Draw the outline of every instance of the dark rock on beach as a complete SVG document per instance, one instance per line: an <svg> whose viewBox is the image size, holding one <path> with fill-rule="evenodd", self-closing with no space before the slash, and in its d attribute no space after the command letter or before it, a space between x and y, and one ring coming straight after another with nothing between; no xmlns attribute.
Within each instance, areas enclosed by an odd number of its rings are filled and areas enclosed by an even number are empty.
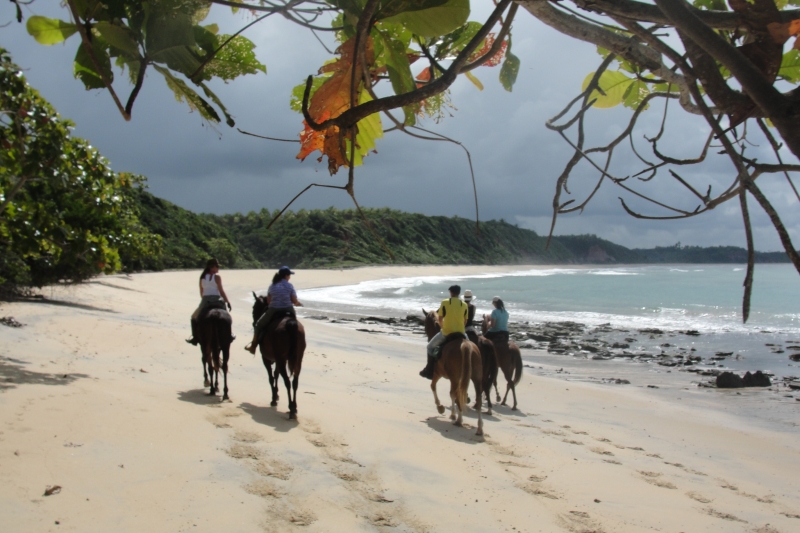
<svg viewBox="0 0 800 533"><path fill-rule="evenodd" d="M789 359L796 362L800 362L800 353L789 354Z"/></svg>
<svg viewBox="0 0 800 533"><path fill-rule="evenodd" d="M748 370L743 378L743 382L745 387L768 387L772 385L770 378L764 374L760 370L752 374Z"/></svg>
<svg viewBox="0 0 800 533"><path fill-rule="evenodd" d="M745 387L743 379L738 375L731 372L724 372L717 376L716 381L716 386L719 388L741 388Z"/></svg>

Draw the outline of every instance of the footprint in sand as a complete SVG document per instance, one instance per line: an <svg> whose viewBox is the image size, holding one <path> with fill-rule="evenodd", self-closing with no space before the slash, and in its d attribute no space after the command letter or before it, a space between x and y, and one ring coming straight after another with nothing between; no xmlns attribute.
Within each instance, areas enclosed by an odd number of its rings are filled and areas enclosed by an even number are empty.
<svg viewBox="0 0 800 533"><path fill-rule="evenodd" d="M575 445L583 445L583 442L582 442L575 440L567 439L563 439L563 442Z"/></svg>
<svg viewBox="0 0 800 533"><path fill-rule="evenodd" d="M263 476L272 477L285 481L289 479L294 468L289 464L278 459L271 458L267 458L259 461L254 468L255 472Z"/></svg>
<svg viewBox="0 0 800 533"><path fill-rule="evenodd" d="M229 456L235 459L259 459L262 455L262 451L259 449L251 445L235 443L225 451Z"/></svg>
<svg viewBox="0 0 800 533"><path fill-rule="evenodd" d="M696 492L687 492L686 494L692 499L699 502L704 504L711 503L713 500L702 495Z"/></svg>
<svg viewBox="0 0 800 533"><path fill-rule="evenodd" d="M589 449L594 453L601 455L611 456L615 455L612 452L599 447L593 447Z"/></svg>
<svg viewBox="0 0 800 533"><path fill-rule="evenodd" d="M563 528L573 533L596 532L601 533L602 529L599 523L592 519L588 512L577 511L568 511L570 512L558 515L558 520Z"/></svg>
<svg viewBox="0 0 800 533"><path fill-rule="evenodd" d="M541 432L545 434L559 436L565 436L566 434L562 431L558 430L542 429Z"/></svg>
<svg viewBox="0 0 800 533"><path fill-rule="evenodd" d="M516 486L525 492L534 496L543 497L549 499L555 500L560 499L557 495L551 492L545 490L539 487L538 483L526 483L522 484L517 484Z"/></svg>
<svg viewBox="0 0 800 533"><path fill-rule="evenodd" d="M659 479L662 475L661 473L648 471L638 471L642 476L647 483L663 488L672 489L678 488L671 482Z"/></svg>
<svg viewBox="0 0 800 533"><path fill-rule="evenodd" d="M738 522L742 523L746 523L748 522L728 513L721 512L712 508L707 508L703 510L708 515L728 521Z"/></svg>
<svg viewBox="0 0 800 533"><path fill-rule="evenodd" d="M260 479L244 486L245 491L251 494L264 498L280 498L283 494L281 490L274 484L264 479Z"/></svg>

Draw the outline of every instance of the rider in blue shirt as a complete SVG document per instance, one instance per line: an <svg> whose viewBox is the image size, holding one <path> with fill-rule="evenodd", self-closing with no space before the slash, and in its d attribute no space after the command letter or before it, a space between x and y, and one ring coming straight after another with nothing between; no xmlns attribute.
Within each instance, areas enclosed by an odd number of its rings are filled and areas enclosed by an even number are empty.
<svg viewBox="0 0 800 533"><path fill-rule="evenodd" d="M507 343L509 338L508 327L509 314L505 309L503 300L498 297L494 297L491 302L495 308L489 317L489 325L490 327L485 336L487 338L491 340L503 340Z"/></svg>

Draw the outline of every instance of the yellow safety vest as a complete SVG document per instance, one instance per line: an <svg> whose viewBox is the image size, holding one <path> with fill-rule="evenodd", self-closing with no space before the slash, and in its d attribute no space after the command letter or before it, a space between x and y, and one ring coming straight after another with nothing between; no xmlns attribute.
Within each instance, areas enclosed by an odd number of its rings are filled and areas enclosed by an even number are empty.
<svg viewBox="0 0 800 533"><path fill-rule="evenodd" d="M442 333L446 336L452 333L458 332L465 333L465 320L468 316L468 305L457 297L452 297L442 301L438 312L438 316L443 317L442 326Z"/></svg>

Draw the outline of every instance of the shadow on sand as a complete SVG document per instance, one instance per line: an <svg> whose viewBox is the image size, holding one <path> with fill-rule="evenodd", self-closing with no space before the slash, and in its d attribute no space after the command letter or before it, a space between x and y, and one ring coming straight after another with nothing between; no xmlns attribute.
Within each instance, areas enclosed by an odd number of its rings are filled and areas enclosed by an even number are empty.
<svg viewBox="0 0 800 533"><path fill-rule="evenodd" d="M243 403L238 406L251 416L254 422L271 427L277 431L283 432L287 432L298 427L298 421L288 419L288 413L279 411L278 408L267 406L258 406L248 403Z"/></svg>
<svg viewBox="0 0 800 533"><path fill-rule="evenodd" d="M193 403L197 405L219 405L221 402L221 395L210 396L204 389L193 389L195 390L181 391L178 392L178 400L186 402Z"/></svg>
<svg viewBox="0 0 800 533"><path fill-rule="evenodd" d="M444 437L459 442L470 444L477 444L485 442L484 437L475 435L477 424L477 418L468 420L465 412L464 417L464 427L456 427L449 418L449 409L444 416L448 418L438 417L430 417L424 422L432 429L440 433ZM487 427L484 426L484 432Z"/></svg>
<svg viewBox="0 0 800 533"><path fill-rule="evenodd" d="M22 365L30 364L28 362L0 356L0 391L14 388L23 384L54 385L67 385L75 381L80 378L88 378L89 376L85 374L72 373L68 374L57 374L38 372L25 369Z"/></svg>
<svg viewBox="0 0 800 533"><path fill-rule="evenodd" d="M38 304L42 304L72 308L93 311L98 311L108 313L119 314L119 312L111 309L73 302L60 300L50 300L43 297L35 297L33 298L19 298L12 301L14 301Z"/></svg>

